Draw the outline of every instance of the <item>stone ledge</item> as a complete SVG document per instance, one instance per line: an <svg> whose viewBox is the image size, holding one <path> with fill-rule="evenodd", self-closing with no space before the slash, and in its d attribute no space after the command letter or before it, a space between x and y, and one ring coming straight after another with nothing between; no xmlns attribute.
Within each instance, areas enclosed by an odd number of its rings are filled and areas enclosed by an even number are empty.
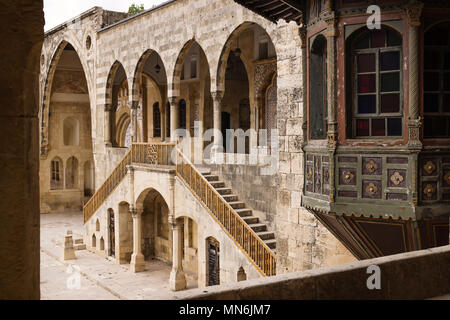
<svg viewBox="0 0 450 320"><path fill-rule="evenodd" d="M228 285L219 286L197 289L184 293L178 293L177 299L239 300L258 299L268 300L319 299L348 299L352 300L375 299L425 299L442 296L450 293L450 246L441 247L355 262L341 265L259 279L251 280ZM368 290L366 283L371 274L367 274L367 268L372 265L380 266L381 273L381 290Z"/></svg>

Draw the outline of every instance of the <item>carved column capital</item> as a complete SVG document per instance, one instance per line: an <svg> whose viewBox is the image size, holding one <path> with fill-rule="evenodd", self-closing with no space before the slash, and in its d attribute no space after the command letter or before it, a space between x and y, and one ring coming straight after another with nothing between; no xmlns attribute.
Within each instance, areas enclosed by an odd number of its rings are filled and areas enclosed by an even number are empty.
<svg viewBox="0 0 450 320"><path fill-rule="evenodd" d="M417 119L408 119L407 124L409 136L408 145L408 149L411 150L421 150L422 148L422 143L420 140L420 129L422 125L422 120L420 117Z"/></svg>
<svg viewBox="0 0 450 320"><path fill-rule="evenodd" d="M139 105L139 101L132 101L131 104L131 109L135 110L138 109Z"/></svg>
<svg viewBox="0 0 450 320"><path fill-rule="evenodd" d="M131 206L129 210L133 218L134 219L140 217L141 213L142 215L143 210L139 210L139 209L133 206L132 208Z"/></svg>
<svg viewBox="0 0 450 320"><path fill-rule="evenodd" d="M421 19L422 12L424 5L423 3L417 0L412 0L404 6L404 8L408 17L410 26L417 27L421 25L420 19Z"/></svg>
<svg viewBox="0 0 450 320"><path fill-rule="evenodd" d="M171 106L172 105L176 105L178 101L178 97L176 96L171 96L173 97L169 97L168 100Z"/></svg>
<svg viewBox="0 0 450 320"><path fill-rule="evenodd" d="M214 91L216 92L211 92L211 95L215 103L216 102L220 103L222 101L223 95L223 91Z"/></svg>

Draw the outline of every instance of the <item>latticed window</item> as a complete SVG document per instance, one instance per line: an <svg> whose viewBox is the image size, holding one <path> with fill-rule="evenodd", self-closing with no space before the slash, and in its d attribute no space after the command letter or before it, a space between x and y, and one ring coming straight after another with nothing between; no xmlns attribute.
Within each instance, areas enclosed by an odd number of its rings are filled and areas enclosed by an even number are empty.
<svg viewBox="0 0 450 320"><path fill-rule="evenodd" d="M327 112L328 114L327 99L327 40L323 35L319 35L314 41L311 47L309 63L309 111L310 133L310 137L312 140L319 139L326 139L327 129Z"/></svg>
<svg viewBox="0 0 450 320"><path fill-rule="evenodd" d="M161 137L161 115L160 111L159 104L157 101L153 106L153 137Z"/></svg>
<svg viewBox="0 0 450 320"><path fill-rule="evenodd" d="M55 159L51 161L51 169L50 176L51 174L50 184L50 188L53 189L62 189L63 186L61 176L61 172L62 168L61 167L61 163L62 163L60 159Z"/></svg>
<svg viewBox="0 0 450 320"><path fill-rule="evenodd" d="M403 99L401 63L402 59L402 38L396 31L384 28L380 30L366 30L355 37L351 44L351 52L352 84L353 92L352 97L353 137L395 137L402 136Z"/></svg>
<svg viewBox="0 0 450 320"><path fill-rule="evenodd" d="M424 100L424 137L429 138L433 137L438 138L450 137L450 23L441 24L429 30L425 35L424 70L424 80L423 84Z"/></svg>

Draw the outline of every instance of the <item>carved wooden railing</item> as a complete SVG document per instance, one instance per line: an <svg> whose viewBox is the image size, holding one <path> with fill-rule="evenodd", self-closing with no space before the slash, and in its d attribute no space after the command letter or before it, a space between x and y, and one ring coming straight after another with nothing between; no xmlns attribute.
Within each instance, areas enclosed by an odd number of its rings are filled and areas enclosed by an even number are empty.
<svg viewBox="0 0 450 320"><path fill-rule="evenodd" d="M233 240L244 252L250 259L262 275L267 276L275 275L276 269L276 257L274 253L225 200L184 155L177 147L177 159L176 168L177 176L182 179L191 191L210 213L217 222L224 227Z"/></svg>
<svg viewBox="0 0 450 320"><path fill-rule="evenodd" d="M171 158L171 153L176 143L133 143L124 157L111 174L85 205L83 209L84 223L86 223L99 208L125 177L127 172L127 166L133 164L171 165L173 165Z"/></svg>

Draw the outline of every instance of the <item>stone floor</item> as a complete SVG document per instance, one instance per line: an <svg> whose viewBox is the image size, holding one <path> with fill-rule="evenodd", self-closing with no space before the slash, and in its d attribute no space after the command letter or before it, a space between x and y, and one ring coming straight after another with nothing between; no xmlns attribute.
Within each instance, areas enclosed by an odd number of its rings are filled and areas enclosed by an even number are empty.
<svg viewBox="0 0 450 320"><path fill-rule="evenodd" d="M176 299L176 293L171 291L168 284L171 266L158 260L147 261L146 270L140 273L132 273L129 269L129 265L118 265L113 261L85 250L79 250L75 252L77 260L62 261L63 245L64 236L68 230L72 230L74 238L82 238L82 213L75 213L49 214L41 215L41 299L48 300L69 300L86 299L90 300L99 299L105 300L120 299ZM188 281L188 289L197 288L196 281Z"/></svg>

